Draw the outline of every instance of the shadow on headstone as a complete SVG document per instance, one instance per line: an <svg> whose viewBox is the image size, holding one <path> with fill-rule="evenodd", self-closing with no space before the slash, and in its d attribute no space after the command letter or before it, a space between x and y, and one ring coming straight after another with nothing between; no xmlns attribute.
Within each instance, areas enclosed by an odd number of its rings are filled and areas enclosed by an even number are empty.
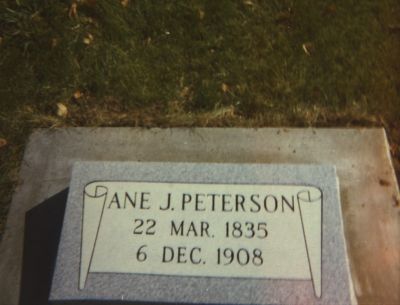
<svg viewBox="0 0 400 305"><path fill-rule="evenodd" d="M55 303L49 301L49 297L52 279L56 261L58 247L61 233L68 192L67 188L47 199L27 212L25 216L24 244L21 280L20 300L18 305L51 305ZM69 305L97 305L101 304L106 305L128 305L139 304L135 302L126 302L95 300L57 302L58 305L68 304ZM140 302L140 304L153 305L161 305L166 303L156 302Z"/></svg>
<svg viewBox="0 0 400 305"><path fill-rule="evenodd" d="M26 213L25 218L25 224L22 273L21 278L20 305L45 305L49 304L48 300L58 247L61 231L68 192L68 188L47 199Z"/></svg>

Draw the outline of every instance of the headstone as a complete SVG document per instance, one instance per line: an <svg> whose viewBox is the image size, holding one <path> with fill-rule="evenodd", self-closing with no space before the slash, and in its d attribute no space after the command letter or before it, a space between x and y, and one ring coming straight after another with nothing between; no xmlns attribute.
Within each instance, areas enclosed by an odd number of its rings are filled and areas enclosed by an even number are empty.
<svg viewBox="0 0 400 305"><path fill-rule="evenodd" d="M121 304L146 302L163 303L230 304L317 304L336 305L356 304L351 282L343 231L338 181L335 168L327 165L280 165L244 164L105 162L76 162L74 165L50 295L50 300L55 303L104 301Z"/></svg>

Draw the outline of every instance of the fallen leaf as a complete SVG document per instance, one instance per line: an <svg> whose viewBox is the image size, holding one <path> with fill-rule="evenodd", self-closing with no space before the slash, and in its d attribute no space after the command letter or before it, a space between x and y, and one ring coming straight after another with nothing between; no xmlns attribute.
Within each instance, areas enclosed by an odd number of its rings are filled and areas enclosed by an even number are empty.
<svg viewBox="0 0 400 305"><path fill-rule="evenodd" d="M78 90L73 94L73 98L77 100L81 98L83 95L84 94L80 91Z"/></svg>
<svg viewBox="0 0 400 305"><path fill-rule="evenodd" d="M54 48L58 45L58 39L57 38L53 38L51 41L51 47Z"/></svg>
<svg viewBox="0 0 400 305"><path fill-rule="evenodd" d="M121 0L121 4L123 7L127 7L128 6L130 1L128 0Z"/></svg>
<svg viewBox="0 0 400 305"><path fill-rule="evenodd" d="M69 15L70 18L76 18L78 14L77 13L77 8L78 6L76 2L74 1L71 5L69 11L68 15Z"/></svg>
<svg viewBox="0 0 400 305"><path fill-rule="evenodd" d="M252 6L255 4L250 0L245 0L242 2L246 5Z"/></svg>
<svg viewBox="0 0 400 305"><path fill-rule="evenodd" d="M303 51L309 56L311 56L311 55L314 51L314 45L310 42L305 42L307 43L303 43L302 46Z"/></svg>
<svg viewBox="0 0 400 305"><path fill-rule="evenodd" d="M59 117L66 118L68 113L68 109L67 108L64 104L60 103L57 103L57 114Z"/></svg>
<svg viewBox="0 0 400 305"><path fill-rule="evenodd" d="M7 141L3 138L0 138L0 148L1 148L7 145Z"/></svg>
<svg viewBox="0 0 400 305"><path fill-rule="evenodd" d="M225 93L229 91L229 86L227 84L223 83L221 86L221 90Z"/></svg>
<svg viewBox="0 0 400 305"><path fill-rule="evenodd" d="M187 86L186 86L181 90L180 94L180 97L186 97L188 96L190 92L190 88Z"/></svg>
<svg viewBox="0 0 400 305"><path fill-rule="evenodd" d="M198 12L200 21L201 20L203 20L205 16L205 12L203 10L199 9Z"/></svg>
<svg viewBox="0 0 400 305"><path fill-rule="evenodd" d="M84 44L88 45L92 43L94 39L93 35L89 33L88 33L84 39L83 40Z"/></svg>

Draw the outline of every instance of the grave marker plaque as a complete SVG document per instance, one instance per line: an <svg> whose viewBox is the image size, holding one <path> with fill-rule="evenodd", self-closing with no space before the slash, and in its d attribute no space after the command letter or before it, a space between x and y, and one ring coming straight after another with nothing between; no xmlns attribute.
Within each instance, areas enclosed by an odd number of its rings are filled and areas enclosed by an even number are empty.
<svg viewBox="0 0 400 305"><path fill-rule="evenodd" d="M88 302L105 301L123 304L136 302L230 304L354 304L343 233L338 187L335 169L329 166L294 165L228 164L78 162L74 166L50 299L54 302Z"/></svg>

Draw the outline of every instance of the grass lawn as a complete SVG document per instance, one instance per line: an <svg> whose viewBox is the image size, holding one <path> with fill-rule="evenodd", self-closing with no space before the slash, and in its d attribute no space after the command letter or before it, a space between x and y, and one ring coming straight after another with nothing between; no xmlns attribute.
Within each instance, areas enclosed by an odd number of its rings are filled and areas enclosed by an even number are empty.
<svg viewBox="0 0 400 305"><path fill-rule="evenodd" d="M270 126L384 126L389 134L396 168L400 169L400 2L396 0L339 0L335 1L303 0L290 1L282 0L259 1L255 0L164 1L92 0L69 1L31 0L1 0L0 5L0 238L13 189L17 182L17 173L26 139L34 127L95 126L245 126L249 127Z"/></svg>

